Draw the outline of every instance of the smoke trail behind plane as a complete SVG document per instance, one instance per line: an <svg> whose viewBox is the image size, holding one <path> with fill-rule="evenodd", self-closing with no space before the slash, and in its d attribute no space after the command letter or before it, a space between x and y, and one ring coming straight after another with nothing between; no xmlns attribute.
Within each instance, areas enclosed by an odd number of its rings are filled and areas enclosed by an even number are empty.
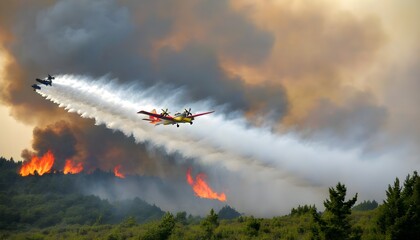
<svg viewBox="0 0 420 240"><path fill-rule="evenodd" d="M338 181L342 181L373 197L382 196L382 185L394 176L381 176L382 169L394 167L396 163L386 157L378 156L373 159L367 159L359 149L342 150L334 149L315 143L304 142L292 134L279 135L271 132L269 129L253 127L238 112L236 117L227 117L219 111L222 106L213 106L210 100L185 104L181 102L186 91L182 89L171 89L160 86L144 89L138 85L118 85L117 81L105 77L95 80L85 76L61 75L56 77L52 87L43 87L38 93L70 112L74 112L85 118L95 119L97 125L104 124L111 129L118 130L129 136L133 136L137 142L147 141L157 146L162 147L169 153L178 153L185 157L194 159L204 165L211 165L239 175L249 183L246 188L252 188L262 181L266 182L267 193L262 189L260 194L274 195L271 191L285 193L289 191L300 191L333 185ZM171 126L154 126L141 120L143 116L136 114L140 110L168 108L172 111L181 110L189 106L196 112L216 110L216 113L196 119L193 126L183 125L178 128ZM243 199L240 186L232 186L227 182L230 199L235 206L245 208L253 201L248 202ZM355 173L360 176L369 176L370 181L381 185L381 191L372 193L371 189L364 189L365 178L355 177ZM304 197L314 193L306 191L298 196ZM274 207L267 203L266 212L270 212ZM321 201L322 197L319 191L317 199ZM289 201L296 203L296 199Z"/></svg>

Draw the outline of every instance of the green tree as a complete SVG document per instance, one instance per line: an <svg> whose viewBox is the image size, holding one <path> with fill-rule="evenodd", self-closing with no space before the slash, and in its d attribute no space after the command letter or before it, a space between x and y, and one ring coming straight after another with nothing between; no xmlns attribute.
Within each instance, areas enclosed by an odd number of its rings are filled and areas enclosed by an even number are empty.
<svg viewBox="0 0 420 240"><path fill-rule="evenodd" d="M304 206L300 206L300 204L296 209L292 207L290 215L293 216L300 216L309 213L313 212L314 210L316 211L315 205L307 205L305 204Z"/></svg>
<svg viewBox="0 0 420 240"><path fill-rule="evenodd" d="M404 187L400 186L400 182L397 177L393 186L389 185L386 194L387 198L380 208L380 212L378 220L378 224L381 231L385 234L387 239L420 239L420 178L415 170L413 176L408 175L404 183Z"/></svg>
<svg viewBox="0 0 420 240"><path fill-rule="evenodd" d="M163 217L160 224L159 225L160 235L160 239L167 239L170 235L175 225L175 221L174 217L171 213L167 212Z"/></svg>
<svg viewBox="0 0 420 240"><path fill-rule="evenodd" d="M242 215L233 208L227 205L226 204L218 213L218 215L220 219L233 219L238 217Z"/></svg>
<svg viewBox="0 0 420 240"><path fill-rule="evenodd" d="M179 212L176 214L175 221L180 223L184 225L188 224L187 223L187 213L184 211L180 212Z"/></svg>
<svg viewBox="0 0 420 240"><path fill-rule="evenodd" d="M206 217L201 223L201 226L205 233L205 238L208 239L212 239L214 235L214 231L219 225L218 216L214 211L212 208L210 212Z"/></svg>
<svg viewBox="0 0 420 240"><path fill-rule="evenodd" d="M175 219L173 215L171 213L167 212L162 218L159 224L156 226L148 230L145 235L142 239L147 240L163 240L168 239L172 232L175 226Z"/></svg>
<svg viewBox="0 0 420 240"><path fill-rule="evenodd" d="M352 208L353 211L366 211L376 209L378 207L378 203L374 200L372 201L368 200L367 202L366 200L361 203L357 205Z"/></svg>
<svg viewBox="0 0 420 240"><path fill-rule="evenodd" d="M349 217L351 213L351 209L357 200L357 194L351 199L345 202L346 192L347 190L344 184L338 183L335 188L329 188L330 199L325 200L324 205L326 209L322 216L317 213L315 209L312 210L314 218L315 223L317 223L321 231L321 237L327 240L342 239L342 240L351 239L360 239L361 236L360 229L353 229L350 223ZM318 231L316 229L313 235L318 235Z"/></svg>
<svg viewBox="0 0 420 240"><path fill-rule="evenodd" d="M246 222L246 231L249 236L257 236L261 225L260 221L256 219L252 216L248 218Z"/></svg>

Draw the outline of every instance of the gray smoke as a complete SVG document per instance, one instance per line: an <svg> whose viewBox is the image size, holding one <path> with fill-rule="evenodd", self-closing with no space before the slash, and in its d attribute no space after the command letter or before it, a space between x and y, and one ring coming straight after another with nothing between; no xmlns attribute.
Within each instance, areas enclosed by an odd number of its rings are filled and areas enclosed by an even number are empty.
<svg viewBox="0 0 420 240"><path fill-rule="evenodd" d="M377 156L373 158L365 156L360 148L352 148L344 150L334 149L315 143L305 143L292 134L278 135L265 128L250 127L239 114L236 118L228 118L222 113L218 113L198 119L193 127L183 126L179 128L157 127L141 120L142 116L137 115L138 110L149 110L166 106L172 109L182 109L186 106L176 100L186 93L182 90L173 90L171 96L158 100L159 88L143 88L139 86L121 86L105 78L98 81L84 76L63 75L58 76L53 87L45 87L39 93L68 111L78 113L81 117L95 119L95 125L103 124L108 128L123 132L127 136L133 136L138 143L147 142L162 148L169 154L179 153L185 158L195 159L200 164L216 170L214 174L225 172L222 178L218 178L222 187L227 189L229 202L240 209L250 209L251 213L264 215L283 212L294 203L299 202L301 197L311 194L313 199L321 200L322 192L313 193L312 191L325 188L332 182L341 181L356 189L362 194L378 198L382 197L385 186L393 177L381 174L395 168L398 163L392 154ZM256 199L252 197L258 184L266 186L258 189L258 196L270 196L273 202L268 201L256 211L252 211ZM219 108L208 101L193 102L189 105L198 112ZM369 176L370 181L383 186L376 192L365 185L365 178L355 178L354 173L363 176ZM276 199L283 199L289 190L295 193L284 204L278 205ZM249 191L243 190L241 182L249 185ZM372 171L378 168L382 171ZM404 172L410 169L400 169Z"/></svg>

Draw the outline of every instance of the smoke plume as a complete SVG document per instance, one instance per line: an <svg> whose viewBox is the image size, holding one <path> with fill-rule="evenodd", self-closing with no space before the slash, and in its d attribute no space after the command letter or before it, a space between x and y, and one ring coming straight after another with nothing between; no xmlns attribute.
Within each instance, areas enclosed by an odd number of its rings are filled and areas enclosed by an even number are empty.
<svg viewBox="0 0 420 240"><path fill-rule="evenodd" d="M140 86L127 85L123 86L119 85L105 77L99 80L95 80L84 76L62 75L56 77L53 87L43 87L38 93L70 112L74 112L82 117L95 119L95 125L103 124L108 128L123 132L127 136L133 136L138 143L147 142L162 148L169 154L179 153L185 158L196 159L202 165L209 165L244 177L252 174L253 178L250 184L255 184L255 181L262 181L269 186L271 182L278 186L287 185L289 189L307 189L315 187L326 186L331 182L343 181L365 194L370 194L371 190L363 187L364 183L358 179L354 179L352 172L357 172L362 175L370 175L372 181L381 182L388 177L382 175L380 170L373 174L372 169L380 169L386 171L396 166L397 162L393 161L390 155L377 156L373 159L364 156L362 150L357 148L344 150L332 149L320 144L306 144L291 134L281 135L273 133L268 128L260 128L251 126L239 115L234 118L228 118L222 113L218 113L197 119L193 127L183 125L179 128L163 127L157 127L141 120L142 116L137 115L138 110L149 110L165 106L171 109L183 109L187 105L178 101L185 92L181 89L173 89L170 94L160 95L162 87L144 89ZM245 208L251 208L246 201L238 201L238 197L247 199L246 193L239 192L231 185L227 190L237 199L231 201L234 206L241 205ZM196 111L212 110L219 108L209 101L191 102L189 106ZM324 166L315 172L316 166ZM272 206L266 205L267 213ZM227 180L227 186L232 183ZM220 179L222 186L224 181ZM282 188L277 190L286 191Z"/></svg>

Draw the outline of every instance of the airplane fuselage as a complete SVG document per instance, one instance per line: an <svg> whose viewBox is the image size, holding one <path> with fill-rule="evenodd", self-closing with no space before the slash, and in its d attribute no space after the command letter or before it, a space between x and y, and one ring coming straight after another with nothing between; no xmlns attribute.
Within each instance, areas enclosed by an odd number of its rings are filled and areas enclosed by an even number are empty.
<svg viewBox="0 0 420 240"><path fill-rule="evenodd" d="M52 86L52 81L50 80L46 80L38 79L37 77L36 81L47 86L50 85L48 86Z"/></svg>
<svg viewBox="0 0 420 240"><path fill-rule="evenodd" d="M188 117L184 114L175 114L175 117L174 115L173 120L162 120L161 123L156 123L158 124L169 125L173 125L181 123L188 123L192 124L192 122L193 118L189 117Z"/></svg>

